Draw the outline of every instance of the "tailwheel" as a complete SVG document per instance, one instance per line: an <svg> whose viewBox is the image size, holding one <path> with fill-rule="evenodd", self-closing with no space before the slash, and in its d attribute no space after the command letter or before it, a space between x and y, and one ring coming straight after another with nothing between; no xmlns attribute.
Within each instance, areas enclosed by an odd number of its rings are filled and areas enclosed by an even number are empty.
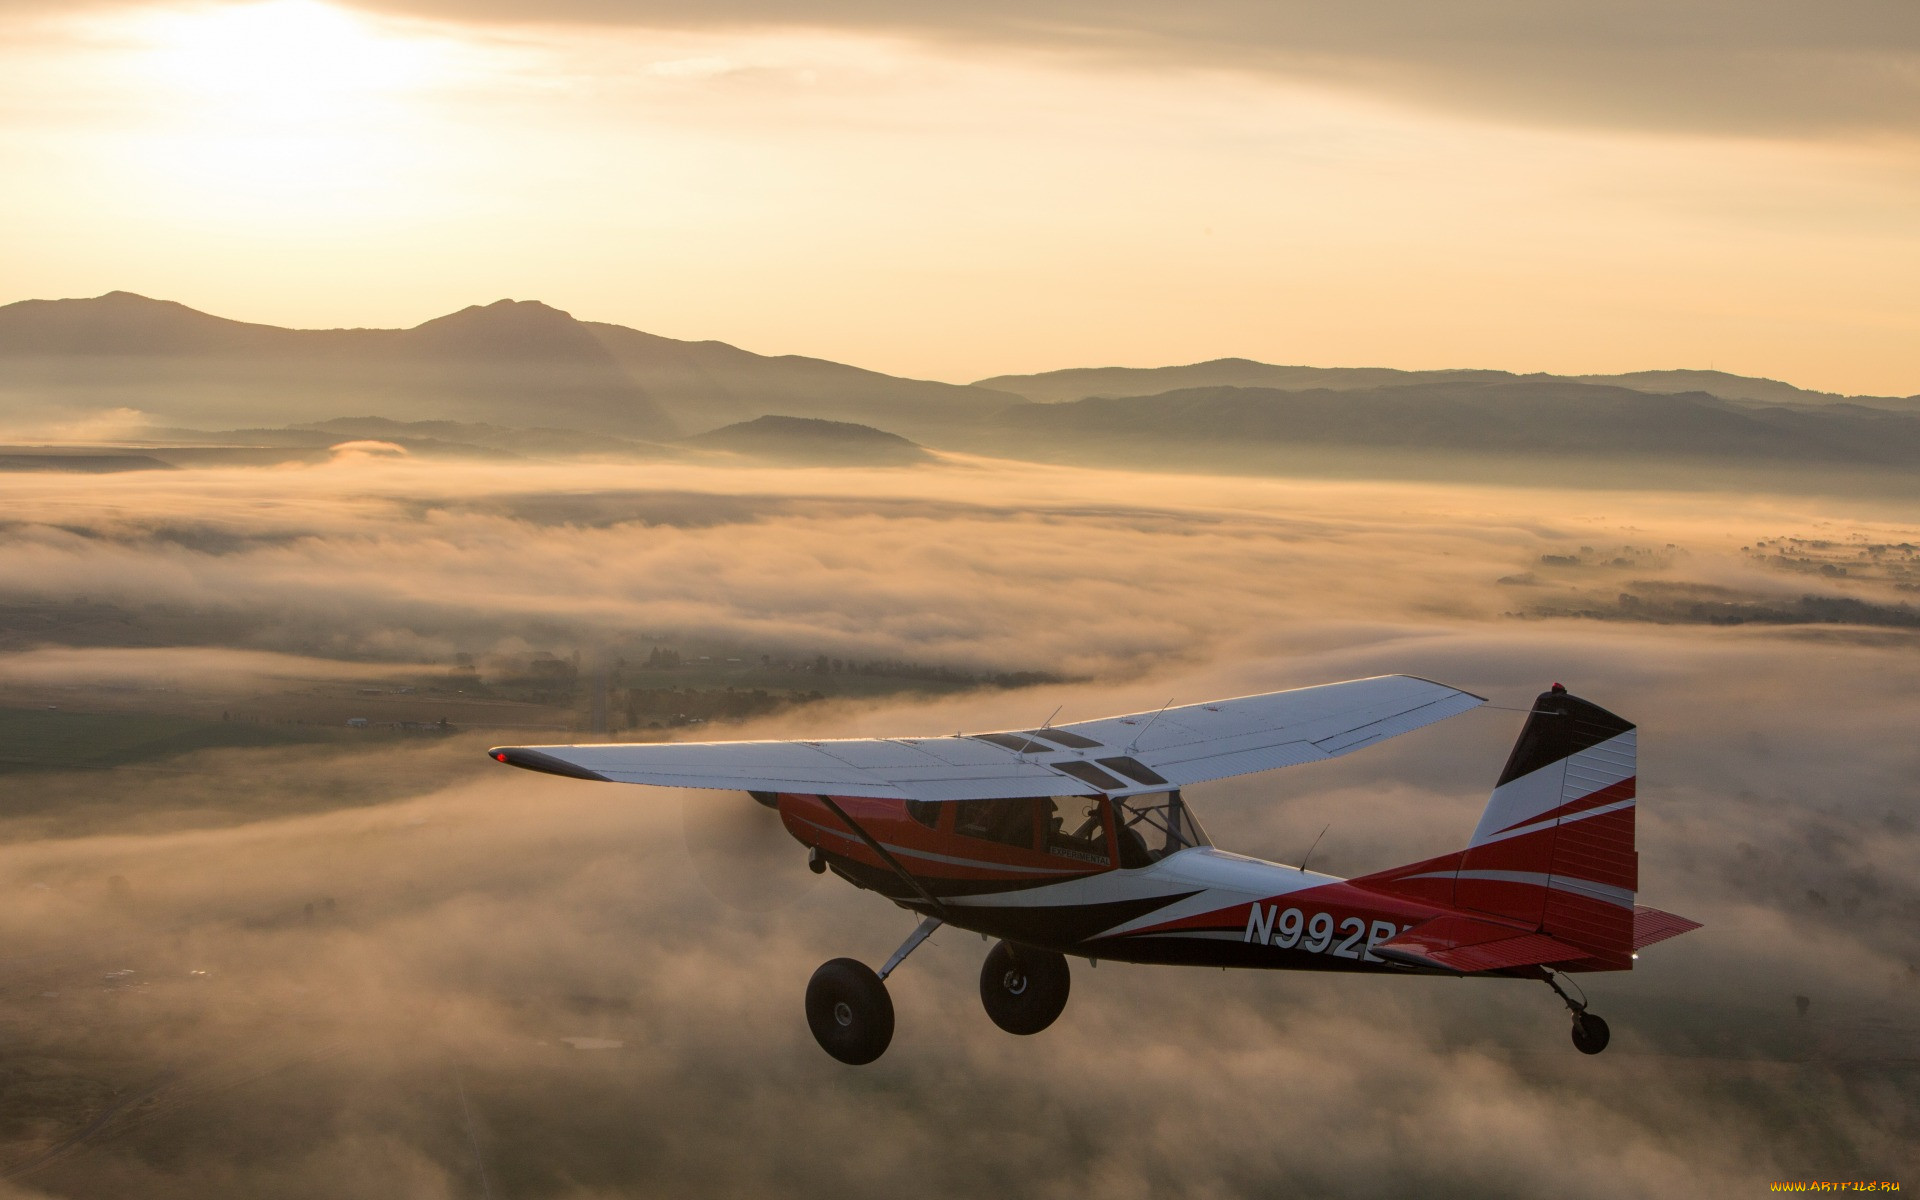
<svg viewBox="0 0 1920 1200"><path fill-rule="evenodd" d="M1576 1048L1583 1053L1589 1055L1600 1054L1610 1042L1610 1031L1606 1022L1597 1015L1580 1010L1573 1015L1571 1037Z"/></svg>
<svg viewBox="0 0 1920 1200"><path fill-rule="evenodd" d="M1004 941L997 943L983 965L980 981L981 1000L989 1016L1000 1029L1018 1035L1032 1035L1049 1027L1064 1009L1070 992L1070 974L1066 958L1059 953L1014 945Z"/></svg>
<svg viewBox="0 0 1920 1200"><path fill-rule="evenodd" d="M1598 1016L1589 1012L1584 991L1575 986L1575 991L1581 991L1580 999L1576 1000L1563 989L1556 974L1550 969L1542 967L1538 976L1556 993L1567 1006L1572 1021L1571 1036L1574 1045L1583 1054L1594 1055L1601 1053L1610 1042L1610 1031L1606 1022Z"/></svg>
<svg viewBox="0 0 1920 1200"><path fill-rule="evenodd" d="M852 958L839 958L826 962L815 971L807 987L805 1005L807 1021L815 1039L825 1051L838 1060L853 1066L875 1061L888 1048L894 1029L894 1010L885 984L871 968Z"/></svg>

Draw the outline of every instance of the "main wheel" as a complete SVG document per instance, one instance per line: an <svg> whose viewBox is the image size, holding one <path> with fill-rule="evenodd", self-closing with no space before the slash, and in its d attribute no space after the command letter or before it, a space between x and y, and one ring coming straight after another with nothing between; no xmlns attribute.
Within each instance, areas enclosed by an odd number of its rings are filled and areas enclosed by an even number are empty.
<svg viewBox="0 0 1920 1200"><path fill-rule="evenodd" d="M1048 1028L1063 1011L1070 993L1070 971L1063 955L1029 947L1017 947L1004 941L997 943L984 963L980 980L981 999L989 1017L1004 1031L1019 1035L1031 1035Z"/></svg>
<svg viewBox="0 0 1920 1200"><path fill-rule="evenodd" d="M834 1058L851 1065L862 1065L878 1059L890 1043L895 1021L891 999L883 981L867 965L850 958L837 958L821 965L811 978L806 991L805 1008L810 1031L822 1048Z"/></svg>
<svg viewBox="0 0 1920 1200"><path fill-rule="evenodd" d="M1596 1015L1584 1012L1574 1015L1571 1035L1574 1046L1584 1054L1593 1055L1598 1054L1606 1048L1610 1040L1610 1031L1606 1022Z"/></svg>

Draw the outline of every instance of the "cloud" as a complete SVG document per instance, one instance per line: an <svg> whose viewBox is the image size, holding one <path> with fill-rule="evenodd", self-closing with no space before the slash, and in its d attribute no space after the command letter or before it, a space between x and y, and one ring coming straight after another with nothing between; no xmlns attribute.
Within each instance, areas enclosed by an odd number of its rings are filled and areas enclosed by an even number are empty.
<svg viewBox="0 0 1920 1200"><path fill-rule="evenodd" d="M47 1179L57 1194L89 1181L127 1179L143 1193L362 1194L466 1194L480 1169L518 1195L749 1191L778 1186L788 1195L973 1194L996 1183L1021 1194L1239 1195L1285 1182L1328 1194L1608 1196L1682 1182L1691 1195L1733 1195L1823 1160L1823 1138L1845 1138L1873 1173L1911 1165L1871 1097L1830 1090L1824 1067L1793 1067L1746 1040L1793 1029L1792 990L1812 988L1821 1035L1850 1044L1849 999L1881 1000L1872 960L1833 954L1860 935L1793 919L1735 920L1710 905L1697 965L1673 946L1630 978L1585 981L1615 1022L1620 1045L1602 1060L1575 1059L1552 998L1530 983L1325 979L1082 965L1067 1016L1044 1036L1014 1040L991 1028L972 1002L980 943L942 932L893 981L901 1031L887 1059L856 1076L816 1052L797 1014L800 988L815 962L846 952L877 959L909 924L889 907L805 872L796 846L767 867L795 902L768 913L716 907L682 856L673 797L492 771L473 746L435 751L436 787L416 760L412 797L369 809L263 820L238 828L12 845L0 859L25 896L0 922L21 955L76 937L84 952L55 961L8 1002L18 1047L40 1058L78 1053L161 1090L152 1107ZM1776 1138L1762 1117L1774 1105L1802 1113L1810 1087L1822 1095L1800 1129ZM622 1042L599 1055L568 1048L567 1037ZM164 1177L142 1162L154 1145L173 1146ZM370 778L394 766L390 756L361 765ZM1742 970L1786 968L1759 985Z"/></svg>
<svg viewBox="0 0 1920 1200"><path fill-rule="evenodd" d="M360 680L388 676L419 669L419 664L361 663L212 647L88 647L44 646L31 650L0 654L0 686L41 685L178 686L185 682L195 687L233 687L278 680Z"/></svg>
<svg viewBox="0 0 1920 1200"><path fill-rule="evenodd" d="M1506 517L1462 519L1397 508L1416 492L1388 487L1305 487L1003 467L990 474L943 471L910 481L888 472L738 472L679 467L446 468L336 463L320 468L71 482L1 481L15 524L2 534L10 591L249 614L251 648L311 654L328 645L360 655L382 640L398 656L483 650L537 626L578 644L665 633L731 639L788 651L931 659L972 667L1104 674L1217 649L1224 640L1283 630L1308 638L1337 610L1342 625L1401 628L1409 610L1408 588L1383 590L1351 569L1355 552L1405 555L1427 589L1415 610L1484 614L1509 602L1492 581L1532 561L1538 537ZM997 487L1006 500L979 503Z"/></svg>
<svg viewBox="0 0 1920 1200"><path fill-rule="evenodd" d="M975 50L1040 52L1086 63L1166 69L1222 69L1345 86L1401 100L1466 110L1504 120L1751 135L1913 134L1920 105L1920 14L1895 0L1852 0L1814 10L1782 0L1729 4L1721 0L1593 5L1496 0L1438 6L1406 0L1360 5L1222 0L1176 6L1143 2L943 5L919 2L788 3L783 0L738 0L706 5L572 0L529 5L525 0L372 0L371 7L467 22L585 22L655 28L798 28L909 37Z"/></svg>
<svg viewBox="0 0 1920 1200"><path fill-rule="evenodd" d="M335 460L351 460L371 458L384 458L405 457L409 453L406 448L396 443L374 439L360 439L346 441L332 445L329 449Z"/></svg>
<svg viewBox="0 0 1920 1200"><path fill-rule="evenodd" d="M511 635L560 652L643 631L1070 672L1080 679L1044 689L818 704L728 730L739 737L929 732L1076 718L1392 670L1430 675L1491 695L1494 706L1353 757L1192 790L1209 832L1226 847L1291 860L1329 823L1315 864L1357 873L1459 846L1534 694L1555 677L1643 725L1642 899L1707 921L1706 929L1650 951L1634 974L1583 979L1617 1040L1598 1060L1573 1053L1558 1003L1532 982L1340 978L1075 964L1073 1000L1058 1026L1031 1040L999 1034L974 1000L984 943L943 930L890 980L900 1027L888 1056L856 1072L822 1056L804 1030L799 999L815 964L846 953L877 963L912 925L894 908L805 869L800 850L743 797L579 783L496 767L479 733L408 743L214 750L119 770L0 776L15 801L0 818L0 1019L11 1047L0 1086L0 1167L32 1162L121 1099L91 1139L15 1182L45 1194L610 1196L656 1192L857 1196L1066 1195L1750 1195L1773 1178L1910 1176L1914 1103L1909 995L1920 952L1911 647L1805 641L1766 630L1517 619L1499 577L1581 544L1678 545L1662 571L1736 578L1737 546L1776 533L1909 535L1817 500L1146 476L974 463L966 471L818 472L647 466L487 467L379 461L288 470L189 471L80 480L0 478L0 609L15 629L81 594L200 636L198 646L81 646L89 626L37 624L46 645L2 660L38 682L228 673L239 682L327 671L288 648L317 643L347 672L379 673L395 645L466 647ZM39 1125L9 1115L8 1096L29 1097Z"/></svg>
<svg viewBox="0 0 1920 1200"><path fill-rule="evenodd" d="M914 40L967 54L1038 55L1066 67L1224 71L1341 87L1398 101L1466 112L1504 122L1769 137L1912 136L1920 99L1920 15L1899 0L1845 0L1813 10L1789 0L1634 2L1601 6L1519 0L1482 0L1438 6L1409 0L1332 7L1303 0L1213 0L1170 7L1141 0L1102 4L1063 0L1037 5L990 2L956 7L915 0L861 0L800 4L782 0L733 0L695 5L648 0L358 0L358 8L472 26L611 26L653 31L744 31L791 30ZM656 65L653 71L692 77L727 73L725 55L700 55ZM0 12L45 13L46 0L0 0ZM99 0L94 9L146 6L146 0Z"/></svg>

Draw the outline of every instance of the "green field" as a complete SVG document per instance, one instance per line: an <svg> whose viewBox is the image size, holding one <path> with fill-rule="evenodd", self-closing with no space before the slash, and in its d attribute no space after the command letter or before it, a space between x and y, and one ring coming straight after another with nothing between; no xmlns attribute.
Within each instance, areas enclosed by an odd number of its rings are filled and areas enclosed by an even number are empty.
<svg viewBox="0 0 1920 1200"><path fill-rule="evenodd" d="M266 725L247 722L215 721L153 713L78 713L45 708L0 708L0 772L114 767L201 750L218 748L275 746L340 740L351 731L309 726Z"/></svg>

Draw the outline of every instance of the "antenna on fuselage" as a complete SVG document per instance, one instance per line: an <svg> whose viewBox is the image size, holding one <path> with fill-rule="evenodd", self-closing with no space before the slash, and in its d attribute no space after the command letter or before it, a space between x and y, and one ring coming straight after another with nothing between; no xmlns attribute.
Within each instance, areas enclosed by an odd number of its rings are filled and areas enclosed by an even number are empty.
<svg viewBox="0 0 1920 1200"><path fill-rule="evenodd" d="M1064 706L1064 702L1055 706L1056 707L1039 727L1041 729L1046 729L1051 727L1052 720L1057 716Z"/></svg>
<svg viewBox="0 0 1920 1200"><path fill-rule="evenodd" d="M1323 829L1320 835L1317 835L1303 859L1298 869L1304 874L1307 864L1310 859L1311 855L1316 848L1319 842L1330 827L1330 821Z"/></svg>

